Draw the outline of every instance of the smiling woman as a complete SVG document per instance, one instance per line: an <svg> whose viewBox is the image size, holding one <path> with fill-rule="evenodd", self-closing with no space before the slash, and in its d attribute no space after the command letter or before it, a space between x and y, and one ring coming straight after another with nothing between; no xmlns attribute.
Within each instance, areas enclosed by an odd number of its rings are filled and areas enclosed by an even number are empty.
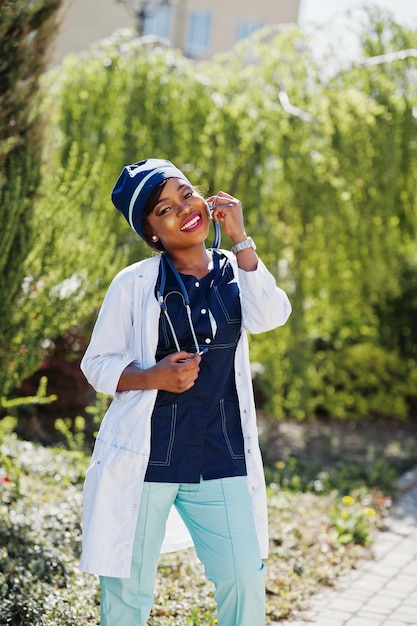
<svg viewBox="0 0 417 626"><path fill-rule="evenodd" d="M207 204L200 194L194 190L190 184L181 178L171 178L166 181L161 190L161 194L154 207L150 204L145 207L144 216L146 234L151 236L152 242L161 242L162 248L168 252L178 243L179 248L204 242L208 235L209 225L209 214ZM181 237L182 233L196 236Z"/></svg>
<svg viewBox="0 0 417 626"><path fill-rule="evenodd" d="M102 422L85 482L82 569L101 576L101 626L113 626L130 623L145 626L150 612L160 549L174 550L194 544L208 578L214 582L219 626L262 626L265 618L264 558L268 548L266 493L257 430L246 332L263 332L284 324L292 310L287 297L258 257L252 239L246 235L242 207L238 199L223 191L205 200L188 178L169 161L150 159L124 167L113 190L112 200L134 230L159 254L120 271L109 287L82 364L83 373L98 391L113 394L115 398ZM205 245L212 218L233 243L232 252Z"/></svg>

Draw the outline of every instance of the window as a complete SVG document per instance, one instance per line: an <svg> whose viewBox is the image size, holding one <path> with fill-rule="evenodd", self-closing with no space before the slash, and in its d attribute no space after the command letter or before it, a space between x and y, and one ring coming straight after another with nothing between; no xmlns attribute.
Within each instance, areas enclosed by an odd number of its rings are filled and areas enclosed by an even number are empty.
<svg viewBox="0 0 417 626"><path fill-rule="evenodd" d="M162 38L170 39L170 34L172 14L172 7L164 4L162 5L156 6L154 10L147 14L144 20L144 35L155 35Z"/></svg>
<svg viewBox="0 0 417 626"><path fill-rule="evenodd" d="M185 53L194 58L198 58L206 56L210 53L211 17L211 13L204 11L194 11L189 14L187 32L185 46L184 45Z"/></svg>
<svg viewBox="0 0 417 626"><path fill-rule="evenodd" d="M236 37L236 41L239 41L247 37L257 30L263 26L262 22L250 20L240 19L237 24Z"/></svg>

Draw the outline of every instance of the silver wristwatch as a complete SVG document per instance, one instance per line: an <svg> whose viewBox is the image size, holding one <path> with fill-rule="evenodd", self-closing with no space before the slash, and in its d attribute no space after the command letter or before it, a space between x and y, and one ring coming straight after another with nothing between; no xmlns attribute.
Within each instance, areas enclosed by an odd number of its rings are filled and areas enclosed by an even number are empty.
<svg viewBox="0 0 417 626"><path fill-rule="evenodd" d="M247 248L251 248L256 251L256 246L254 242L251 237L247 237L247 239L234 245L231 249L231 251L235 254L236 254Z"/></svg>

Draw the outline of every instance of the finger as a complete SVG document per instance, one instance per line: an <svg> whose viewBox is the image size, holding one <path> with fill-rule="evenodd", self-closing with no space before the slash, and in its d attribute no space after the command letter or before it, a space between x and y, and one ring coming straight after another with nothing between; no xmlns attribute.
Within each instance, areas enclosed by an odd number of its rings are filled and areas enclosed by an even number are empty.
<svg viewBox="0 0 417 626"><path fill-rule="evenodd" d="M233 214L233 210L231 209L235 208L231 205L220 205L213 209L213 218L217 221L224 221L228 216L232 216Z"/></svg>
<svg viewBox="0 0 417 626"><path fill-rule="evenodd" d="M184 350L183 351L177 352L172 355L170 355L171 360L177 363L186 361L193 358L194 354L195 353L190 353Z"/></svg>
<svg viewBox="0 0 417 626"><path fill-rule="evenodd" d="M234 199L234 197L230 194L226 192L222 191L219 191L217 195L218 197L222 197L232 199Z"/></svg>
<svg viewBox="0 0 417 626"><path fill-rule="evenodd" d="M197 353L195 353L189 358L179 361L179 363L186 364L187 366L187 370L198 370L198 367L201 360L201 356Z"/></svg>
<svg viewBox="0 0 417 626"><path fill-rule="evenodd" d="M219 206L232 206L239 201L230 194L220 191L216 195L206 199L213 205L213 209Z"/></svg>

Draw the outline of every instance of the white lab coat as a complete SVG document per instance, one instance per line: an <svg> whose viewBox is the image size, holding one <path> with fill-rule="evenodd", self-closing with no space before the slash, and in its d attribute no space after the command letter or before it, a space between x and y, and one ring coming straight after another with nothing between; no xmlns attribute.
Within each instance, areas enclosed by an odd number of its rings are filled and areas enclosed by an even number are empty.
<svg viewBox="0 0 417 626"><path fill-rule="evenodd" d="M106 295L93 331L91 341L81 362L81 368L87 379L97 391L114 395L113 400L100 427L84 486L83 503L83 549L80 568L88 573L123 578L130 575L132 552L142 488L150 451L150 426L157 390L115 392L121 373L131 362L144 369L154 366L158 335L159 306L154 294L160 259L152 257L125 268L113 280ZM256 333L267 331L285 323L291 311L291 306L285 293L276 286L274 279L260 260L256 271L248 272L238 269L234 255L227 253L232 262L241 293L243 329L237 348L235 359L236 383L240 407L249 487L252 499L259 542L263 558L267 556L268 548L267 509L264 475L258 440L246 331ZM168 521L163 551L172 551L192 545L191 538L176 510L172 508Z"/></svg>

